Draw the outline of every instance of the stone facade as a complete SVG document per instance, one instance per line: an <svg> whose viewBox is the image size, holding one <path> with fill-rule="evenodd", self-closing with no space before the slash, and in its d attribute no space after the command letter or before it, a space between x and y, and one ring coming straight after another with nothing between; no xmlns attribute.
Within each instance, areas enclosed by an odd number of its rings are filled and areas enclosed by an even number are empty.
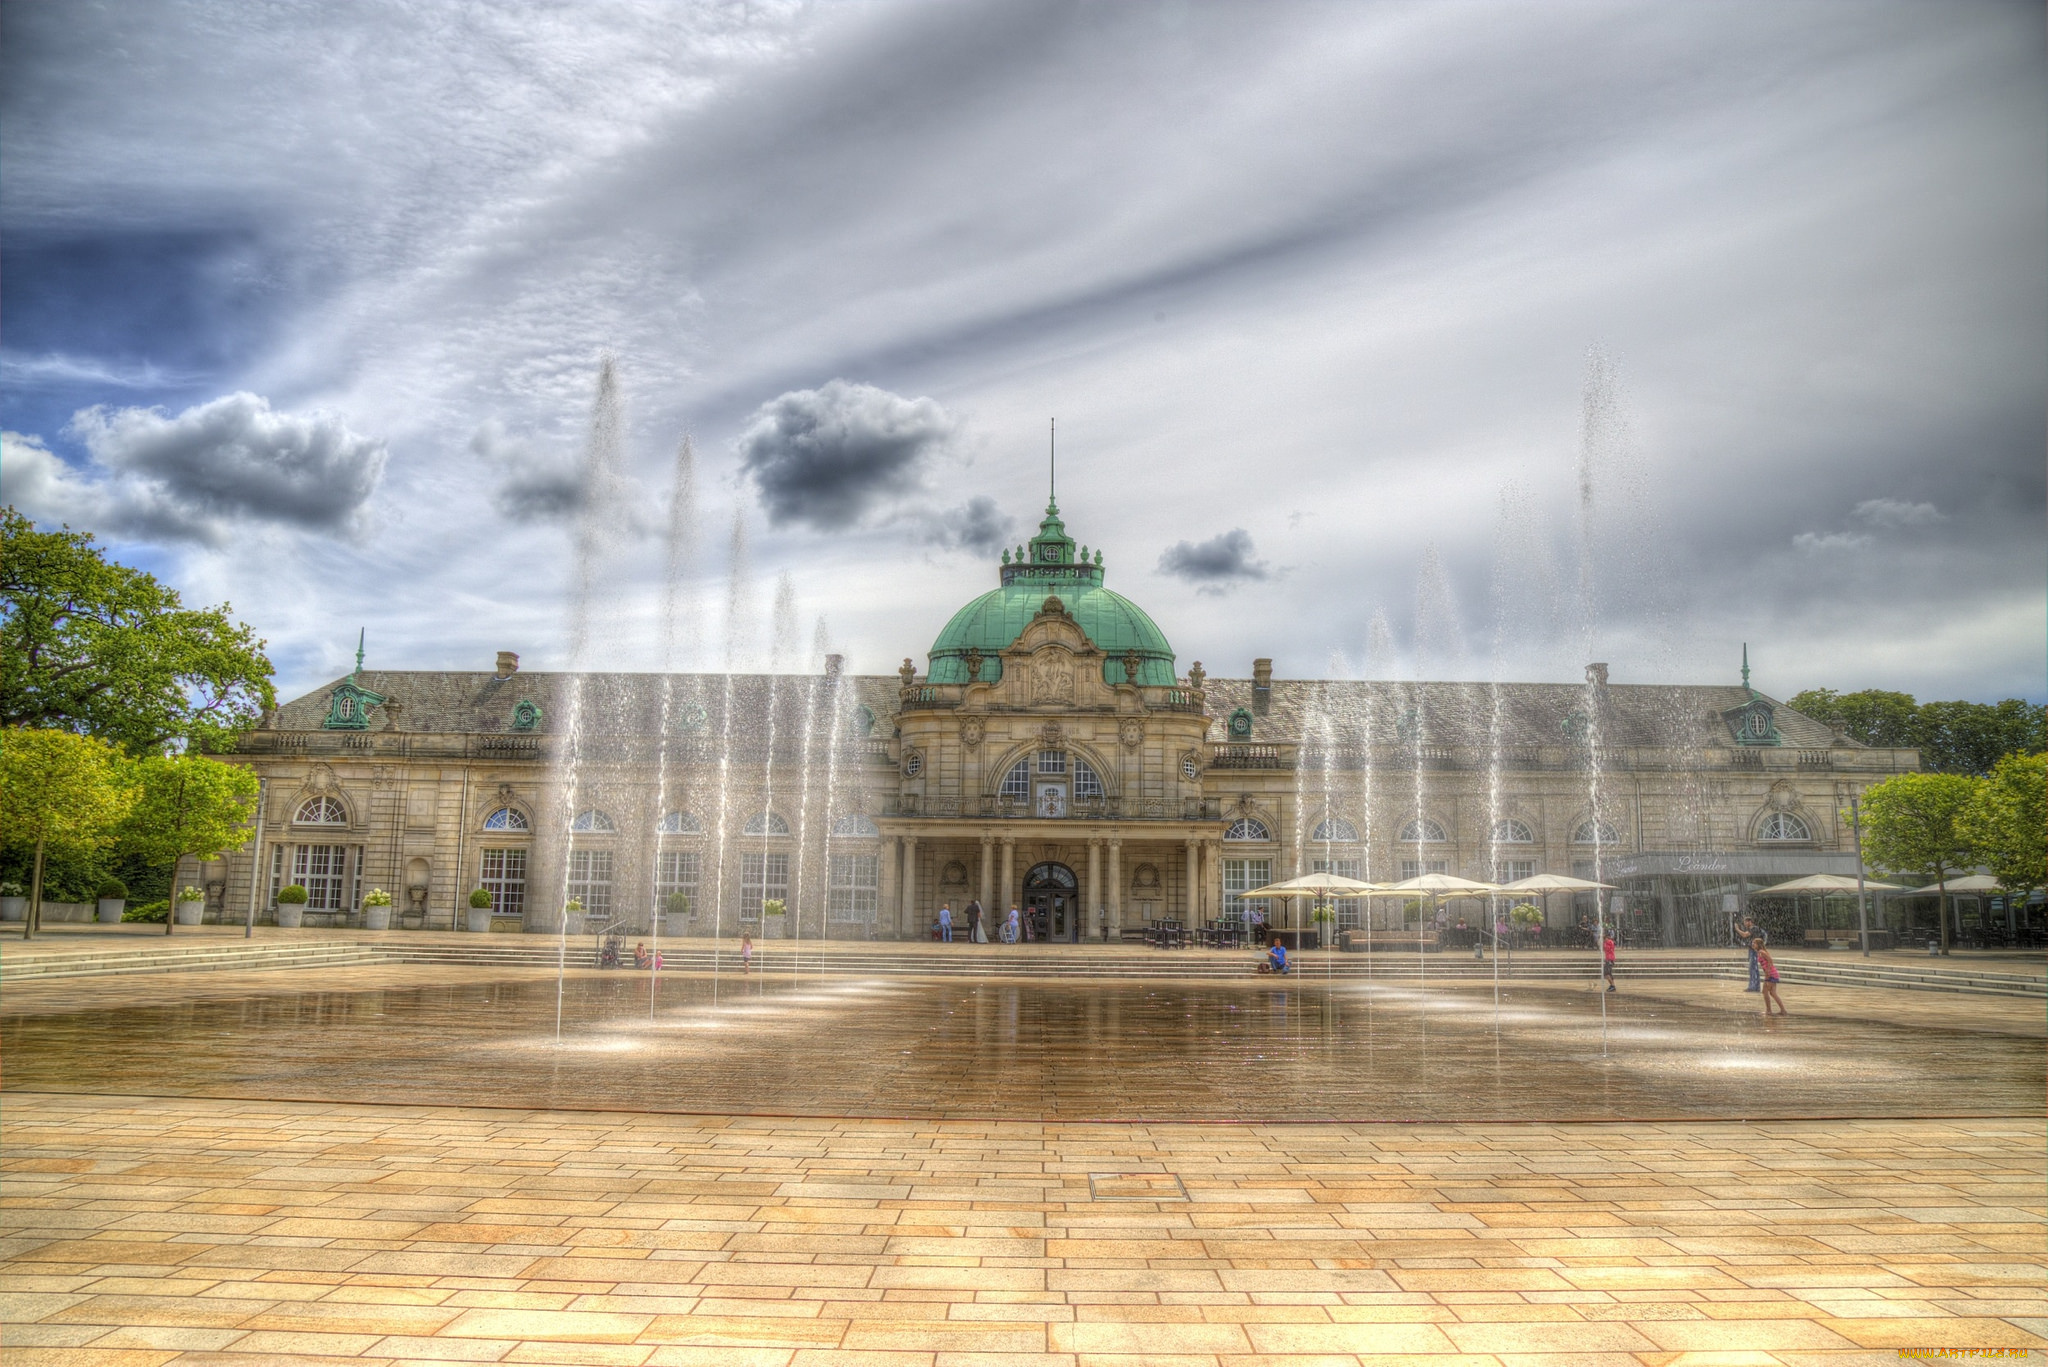
<svg viewBox="0 0 2048 1367"><path fill-rule="evenodd" d="M471 889L486 885L499 899L494 929L558 930L567 898L634 928L669 907L663 933L890 939L928 936L938 906L1036 907L1036 934L1101 941L1161 919L1203 924L1235 909L1234 892L1326 866L1380 883L1435 869L1490 881L1547 872L1594 875L1625 889L1616 909L1639 941L1711 943L1753 880L1854 868L1841 808L1863 786L1919 765L1915 752L1866 748L1742 685L1656 686L1609 683L1603 664L1572 685L1274 680L1261 660L1248 678L1208 679L1199 663L1159 684L1098 643L1060 598L1058 579L1011 641L951 641L948 682L934 683L907 659L897 677L818 675L523 674L508 652L489 673L360 670L283 706L239 750L265 781L261 824L250 847L178 875L209 889L209 918L271 920L276 887L297 881L314 890L307 921L351 922L369 887L392 891L396 927L460 927ZM1377 925L1411 914L1392 901L1374 903ZM1032 542L1031 563L1064 553Z"/></svg>

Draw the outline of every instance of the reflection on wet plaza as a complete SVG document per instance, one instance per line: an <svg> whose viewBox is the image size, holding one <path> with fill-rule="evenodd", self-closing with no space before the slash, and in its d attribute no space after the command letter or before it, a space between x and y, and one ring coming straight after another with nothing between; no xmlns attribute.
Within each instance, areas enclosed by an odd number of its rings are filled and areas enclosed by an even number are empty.
<svg viewBox="0 0 2048 1367"><path fill-rule="evenodd" d="M556 982L480 974L471 980L372 990L283 991L239 998L5 1017L8 1088L250 1098L710 1112L940 1118L1346 1121L2028 1114L2039 1107L2040 1041L1996 1034L1938 1038L1910 1025L1801 1018L1765 1022L1754 1014L1632 996L1599 997L1581 989L1511 987L1496 1010L1490 990L1347 983L1087 982L665 978L653 1003L645 977L581 975L566 981L561 1042L555 1042Z"/></svg>

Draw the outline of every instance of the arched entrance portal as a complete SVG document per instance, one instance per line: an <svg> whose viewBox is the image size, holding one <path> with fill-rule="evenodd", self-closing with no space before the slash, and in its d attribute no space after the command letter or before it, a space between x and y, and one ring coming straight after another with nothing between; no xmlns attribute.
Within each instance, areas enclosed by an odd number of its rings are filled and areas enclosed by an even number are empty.
<svg viewBox="0 0 2048 1367"><path fill-rule="evenodd" d="M1033 937L1042 940L1079 941L1082 913L1076 875L1068 866L1054 862L1036 864L1026 873L1023 884L1023 898Z"/></svg>

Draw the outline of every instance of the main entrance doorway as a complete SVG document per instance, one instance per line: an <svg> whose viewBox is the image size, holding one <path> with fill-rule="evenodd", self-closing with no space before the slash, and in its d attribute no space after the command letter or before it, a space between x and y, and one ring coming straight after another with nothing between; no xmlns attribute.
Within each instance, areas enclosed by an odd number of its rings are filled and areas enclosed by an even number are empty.
<svg viewBox="0 0 2048 1367"><path fill-rule="evenodd" d="M1077 942L1082 928L1082 913L1076 875L1068 866L1047 861L1034 866L1025 875L1023 889L1026 916L1034 939Z"/></svg>

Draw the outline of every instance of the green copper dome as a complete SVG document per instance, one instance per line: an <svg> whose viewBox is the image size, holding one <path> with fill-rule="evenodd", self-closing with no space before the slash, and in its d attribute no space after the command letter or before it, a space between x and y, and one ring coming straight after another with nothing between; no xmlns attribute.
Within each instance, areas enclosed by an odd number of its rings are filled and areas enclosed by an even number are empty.
<svg viewBox="0 0 2048 1367"><path fill-rule="evenodd" d="M1092 562L1076 555L1076 543L1066 535L1055 504L1049 503L1037 537L1014 555L1004 551L1001 586L969 602L952 617L929 651L928 681L935 684L969 683L968 653L981 653L980 682L998 682L1002 665L996 654L1010 646L1050 597L1058 597L1091 642L1106 654L1102 677L1112 685L1126 682L1125 655L1134 650L1139 658L1138 685L1171 686L1176 682L1173 649L1151 617L1130 600L1102 587L1103 573L1099 551Z"/></svg>

